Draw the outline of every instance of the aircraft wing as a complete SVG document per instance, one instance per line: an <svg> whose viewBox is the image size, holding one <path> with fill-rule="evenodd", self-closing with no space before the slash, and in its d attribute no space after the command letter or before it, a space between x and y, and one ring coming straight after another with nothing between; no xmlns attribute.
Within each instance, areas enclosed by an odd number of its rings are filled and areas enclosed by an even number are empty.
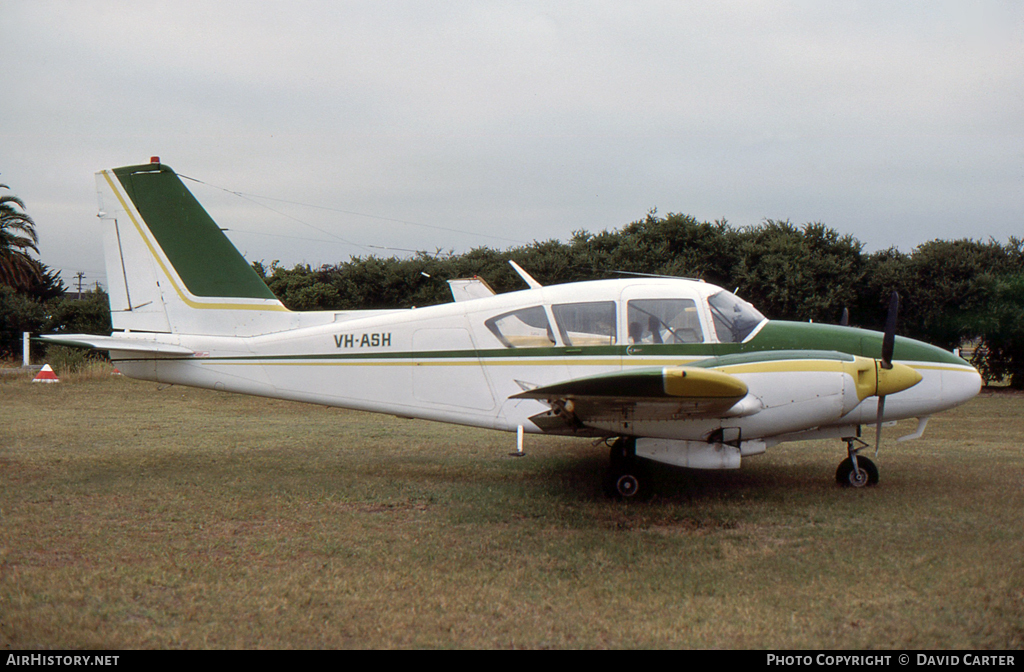
<svg viewBox="0 0 1024 672"><path fill-rule="evenodd" d="M194 355L193 351L185 347L145 340L85 334L40 335L36 340L41 340L53 344L71 347L153 354L172 355Z"/></svg>
<svg viewBox="0 0 1024 672"><path fill-rule="evenodd" d="M575 379L532 389L513 395L512 399L535 399L545 401L551 407L550 411L530 417L531 421L548 433L585 433L588 422L629 418L634 421L678 418L682 416L717 416L730 409L746 396L748 391L746 384L732 375L711 369L692 367L659 367L610 373Z"/></svg>

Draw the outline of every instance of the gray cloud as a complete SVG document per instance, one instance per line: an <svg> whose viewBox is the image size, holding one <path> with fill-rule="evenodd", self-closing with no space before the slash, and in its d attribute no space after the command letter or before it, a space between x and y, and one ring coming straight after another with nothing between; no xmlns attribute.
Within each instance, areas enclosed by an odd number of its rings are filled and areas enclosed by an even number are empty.
<svg viewBox="0 0 1024 672"><path fill-rule="evenodd" d="M0 46L5 100L0 128L0 178L25 200L39 227L44 262L73 273L102 271L92 172L159 156L178 171L223 188L324 207L242 199L212 187L193 184L192 189L249 258L321 264L391 248L436 250L568 237L573 230L615 228L644 215L651 207L744 225L770 218L823 222L877 249L895 245L907 250L931 238L1021 236L1024 188L1024 11L1018 3L719 3L341 2L49 2L12 0L4 5L5 40Z"/></svg>

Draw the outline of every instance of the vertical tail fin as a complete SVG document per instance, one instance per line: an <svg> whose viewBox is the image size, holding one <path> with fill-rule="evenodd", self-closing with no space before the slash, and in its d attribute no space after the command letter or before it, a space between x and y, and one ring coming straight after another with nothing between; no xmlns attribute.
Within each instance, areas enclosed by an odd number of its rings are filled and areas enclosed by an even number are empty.
<svg viewBox="0 0 1024 672"><path fill-rule="evenodd" d="M111 169L97 173L97 178L113 327L118 330L241 336L287 328L287 310L245 260L170 167L157 163Z"/></svg>

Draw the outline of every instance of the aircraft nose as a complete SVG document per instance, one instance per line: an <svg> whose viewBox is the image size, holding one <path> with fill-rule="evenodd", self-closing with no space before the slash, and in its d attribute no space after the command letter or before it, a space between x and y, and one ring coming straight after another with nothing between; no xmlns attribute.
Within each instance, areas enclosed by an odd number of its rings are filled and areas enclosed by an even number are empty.
<svg viewBox="0 0 1024 672"><path fill-rule="evenodd" d="M903 353L906 360L914 360L917 368L931 380L940 384L929 386L928 393L933 395L929 403L934 404L934 411L952 408L973 399L980 391L982 384L981 374L968 362L956 355L939 347L910 339L897 338L897 350L896 359L900 358L900 347L903 346Z"/></svg>
<svg viewBox="0 0 1024 672"><path fill-rule="evenodd" d="M954 405L958 405L966 402L973 398L980 392L982 384L982 377L975 368L964 368L956 370L944 370L942 376L942 396Z"/></svg>

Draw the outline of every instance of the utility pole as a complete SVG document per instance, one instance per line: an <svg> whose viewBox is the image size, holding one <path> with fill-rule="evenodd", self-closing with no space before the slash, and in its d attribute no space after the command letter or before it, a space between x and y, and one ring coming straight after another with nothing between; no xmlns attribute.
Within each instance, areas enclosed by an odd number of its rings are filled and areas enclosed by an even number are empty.
<svg viewBox="0 0 1024 672"><path fill-rule="evenodd" d="M78 298L81 299L82 289L82 284L84 277L84 272L77 272L75 278L76 276L78 291Z"/></svg>

